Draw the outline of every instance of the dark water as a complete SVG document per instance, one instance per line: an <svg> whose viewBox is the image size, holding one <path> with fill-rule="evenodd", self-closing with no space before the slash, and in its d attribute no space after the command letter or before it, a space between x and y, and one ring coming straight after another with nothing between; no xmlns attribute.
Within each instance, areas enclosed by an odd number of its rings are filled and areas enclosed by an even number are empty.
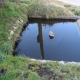
<svg viewBox="0 0 80 80"><path fill-rule="evenodd" d="M30 19L28 25L27 27L26 25L26 29L23 32L19 43L15 50L16 55L24 55L28 57L39 59L55 60L58 61L64 60L65 61L78 61L76 62L80 61L80 31L76 22L75 21L59 20L52 20L36 19ZM50 39L49 34L49 33L51 30L54 34L54 38L52 39Z"/></svg>

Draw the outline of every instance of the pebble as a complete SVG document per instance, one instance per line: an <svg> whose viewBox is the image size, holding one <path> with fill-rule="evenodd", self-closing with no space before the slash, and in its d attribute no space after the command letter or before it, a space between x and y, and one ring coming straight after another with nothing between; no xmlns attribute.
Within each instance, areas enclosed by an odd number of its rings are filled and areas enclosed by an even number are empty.
<svg viewBox="0 0 80 80"><path fill-rule="evenodd" d="M10 35L13 35L15 33L12 31L10 31Z"/></svg>

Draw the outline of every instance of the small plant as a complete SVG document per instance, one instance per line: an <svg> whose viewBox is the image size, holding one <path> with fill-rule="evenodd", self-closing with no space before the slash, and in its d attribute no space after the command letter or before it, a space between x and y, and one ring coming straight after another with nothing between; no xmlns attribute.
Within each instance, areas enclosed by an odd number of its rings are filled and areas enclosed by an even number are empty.
<svg viewBox="0 0 80 80"><path fill-rule="evenodd" d="M80 9L76 9L74 13L75 15L80 16Z"/></svg>
<svg viewBox="0 0 80 80"><path fill-rule="evenodd" d="M29 75L28 79L26 80L40 80L40 79L39 75L35 72L31 72Z"/></svg>
<svg viewBox="0 0 80 80"><path fill-rule="evenodd" d="M1 48L1 51L7 54L11 54L10 53L12 49L12 45L8 43L4 43Z"/></svg>
<svg viewBox="0 0 80 80"><path fill-rule="evenodd" d="M67 4L63 5L66 7L71 7L71 5Z"/></svg>
<svg viewBox="0 0 80 80"><path fill-rule="evenodd" d="M0 50L0 63L2 63L6 58L6 57Z"/></svg>

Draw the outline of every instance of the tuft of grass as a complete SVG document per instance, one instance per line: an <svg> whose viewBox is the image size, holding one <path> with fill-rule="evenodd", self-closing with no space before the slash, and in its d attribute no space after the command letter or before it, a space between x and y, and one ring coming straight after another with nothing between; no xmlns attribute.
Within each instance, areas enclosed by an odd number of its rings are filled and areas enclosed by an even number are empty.
<svg viewBox="0 0 80 80"><path fill-rule="evenodd" d="M16 56L14 57L10 55L8 55L7 57L6 55L5 62L4 60L1 64L0 62L0 69L6 69L7 70L4 76L3 74L2 77L0 74L0 80L27 80L25 79L32 80L40 80L40 79L39 75L35 72L33 72L29 69L28 68L28 64L33 64L33 65L34 66L36 63L35 69L36 69L39 63L40 66L40 63L36 61L32 61L28 58L24 57L26 56L20 57L22 56ZM4 58L4 57L2 54L3 58ZM34 63L35 63L34 65L33 62ZM1 72L0 71L0 73L1 73Z"/></svg>
<svg viewBox="0 0 80 80"><path fill-rule="evenodd" d="M80 9L75 9L74 14L78 16L80 16Z"/></svg>
<svg viewBox="0 0 80 80"><path fill-rule="evenodd" d="M61 80L73 80L71 79L75 80L79 79L78 80L80 79L79 73L80 74L79 68L80 70L80 65L74 64L71 65L65 64L64 65L57 62L48 62L44 65L50 69L52 70L50 71L54 71L53 72L56 76L61 77Z"/></svg>
<svg viewBox="0 0 80 80"><path fill-rule="evenodd" d="M68 4L64 5L64 6L74 13L75 16L80 16L80 7L78 7L71 5Z"/></svg>
<svg viewBox="0 0 80 80"><path fill-rule="evenodd" d="M2 46L1 47L1 51L7 54L10 54L12 50L13 46L10 44L8 43L10 42L6 43L4 42Z"/></svg>
<svg viewBox="0 0 80 80"><path fill-rule="evenodd" d="M4 53L0 51L0 65L2 63L6 60L6 56L5 53Z"/></svg>
<svg viewBox="0 0 80 80"><path fill-rule="evenodd" d="M26 80L40 80L40 76L35 72L31 72L29 75L28 79Z"/></svg>

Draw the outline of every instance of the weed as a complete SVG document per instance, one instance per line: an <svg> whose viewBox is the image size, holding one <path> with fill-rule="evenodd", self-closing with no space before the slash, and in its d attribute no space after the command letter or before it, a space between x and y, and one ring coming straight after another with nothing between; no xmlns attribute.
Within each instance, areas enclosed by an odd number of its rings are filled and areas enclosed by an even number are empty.
<svg viewBox="0 0 80 80"><path fill-rule="evenodd" d="M80 16L80 9L76 9L74 13L75 15Z"/></svg>
<svg viewBox="0 0 80 80"><path fill-rule="evenodd" d="M35 72L31 72L29 75L28 80L40 80L40 79L39 75Z"/></svg>

